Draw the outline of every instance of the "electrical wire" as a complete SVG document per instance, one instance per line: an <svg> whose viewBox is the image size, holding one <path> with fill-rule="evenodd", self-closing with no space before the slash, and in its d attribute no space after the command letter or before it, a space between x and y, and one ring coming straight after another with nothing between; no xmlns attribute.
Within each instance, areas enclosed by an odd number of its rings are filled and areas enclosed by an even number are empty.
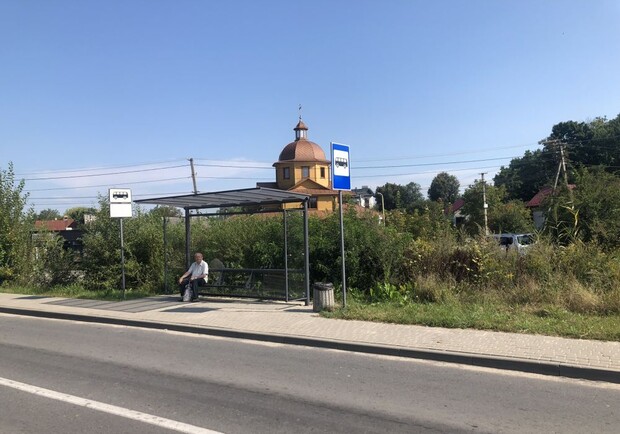
<svg viewBox="0 0 620 434"><path fill-rule="evenodd" d="M49 197L28 197L28 201L41 200L68 200L81 199L79 200L88 199L97 199L102 196L71 196ZM145 197L156 196L168 195L189 194L192 192L184 191L182 192L153 193L135 194L134 193L133 197Z"/></svg>
<svg viewBox="0 0 620 434"><path fill-rule="evenodd" d="M250 166L246 165L224 164L212 164L196 163L195 166L202 167L211 167L230 168L251 169L267 169L271 170L274 168L271 166L256 166L252 165Z"/></svg>
<svg viewBox="0 0 620 434"><path fill-rule="evenodd" d="M43 175L53 173L69 173L100 170L117 169L132 167L139 167L148 165L165 164L176 162L185 161L181 159L176 159L174 160L169 160L157 162L140 163L128 165L124 165L106 166L94 168L70 169L63 169L47 170L35 172L23 173L14 175L20 177L24 176Z"/></svg>
<svg viewBox="0 0 620 434"><path fill-rule="evenodd" d="M80 186L70 187L62 187L39 189L35 189L25 190L28 192L57 191L60 190L67 190L80 189L91 188L110 187L110 184L101 184L99 185ZM118 184L129 185L151 183L157 183L170 181L187 179L191 179L191 176L184 177L168 178L154 180L138 181L124 182Z"/></svg>
<svg viewBox="0 0 620 434"><path fill-rule="evenodd" d="M358 177L360 179L375 178L391 176L407 176L428 174L432 174L442 172L446 170L435 170L433 171L420 172L400 173L379 174L367 175L362 175ZM498 168L502 166L494 166L490 166L471 168L465 168L450 170L450 173L455 172L469 171L476 170L480 170Z"/></svg>
<svg viewBox="0 0 620 434"><path fill-rule="evenodd" d="M227 177L207 176L197 176L198 179L208 179L229 180L253 180L260 181L269 180L273 180L273 178L266 178L246 177Z"/></svg>
<svg viewBox="0 0 620 434"><path fill-rule="evenodd" d="M397 161L417 159L440 157L448 156L473 154L486 152L498 150L519 148L530 147L543 146L539 144L528 144L526 145L517 145L497 147L476 150L468 151L454 152L443 154L433 154L414 156L399 157L395 157L380 159L357 159L354 161L360 162L383 161Z"/></svg>
<svg viewBox="0 0 620 434"><path fill-rule="evenodd" d="M460 164L491 161L507 160L516 157L499 157L495 158L481 159L469 160L457 161L453 161L434 163L423 163L400 165L374 166L364 166L356 167L351 164L351 171L355 170L366 169L377 169L392 168L415 167L430 166L446 164Z"/></svg>
<svg viewBox="0 0 620 434"><path fill-rule="evenodd" d="M47 180L66 179L83 178L114 175L134 173L139 173L171 169L183 167L187 167L184 165L177 165L175 166L170 166L166 167L154 168L135 170L125 171L111 172L96 174L77 175L65 176L42 177L38 178L24 178L24 181L40 181Z"/></svg>

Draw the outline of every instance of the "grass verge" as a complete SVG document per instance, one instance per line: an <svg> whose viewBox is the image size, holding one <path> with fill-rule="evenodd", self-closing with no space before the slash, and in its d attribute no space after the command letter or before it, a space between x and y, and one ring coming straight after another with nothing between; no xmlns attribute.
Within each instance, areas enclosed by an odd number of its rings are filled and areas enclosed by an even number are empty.
<svg viewBox="0 0 620 434"><path fill-rule="evenodd" d="M462 303L457 302L437 303L411 303L405 304L389 302L366 303L352 299L346 308L341 308L331 312L322 312L323 317L403 324L415 324L436 327L459 328L468 328L577 338L616 341L620 341L620 315L603 315L574 313L553 305L545 306L512 306L490 303Z"/></svg>

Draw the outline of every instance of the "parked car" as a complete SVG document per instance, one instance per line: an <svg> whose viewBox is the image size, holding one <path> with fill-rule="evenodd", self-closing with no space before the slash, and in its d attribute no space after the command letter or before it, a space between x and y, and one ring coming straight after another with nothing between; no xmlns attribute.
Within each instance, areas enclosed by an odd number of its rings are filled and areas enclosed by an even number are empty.
<svg viewBox="0 0 620 434"><path fill-rule="evenodd" d="M533 234L529 233L518 234L510 233L504 233L500 234L494 234L493 237L498 241L500 246L508 251L509 250L515 250L519 253L525 253L527 250L534 242Z"/></svg>

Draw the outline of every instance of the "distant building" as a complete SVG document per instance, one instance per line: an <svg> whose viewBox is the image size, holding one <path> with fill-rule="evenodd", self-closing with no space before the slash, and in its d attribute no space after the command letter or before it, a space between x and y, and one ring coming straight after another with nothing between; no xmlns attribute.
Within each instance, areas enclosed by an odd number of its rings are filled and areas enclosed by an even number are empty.
<svg viewBox="0 0 620 434"><path fill-rule="evenodd" d="M83 247L82 238L83 232L79 229L76 221L66 216L62 219L54 220L39 220L35 221L35 230L32 236L35 246L41 246L45 240L46 241L51 234L59 235L63 240L63 248L81 252Z"/></svg>
<svg viewBox="0 0 620 434"><path fill-rule="evenodd" d="M276 181L257 183L258 187L272 188L310 195L309 208L321 211L334 211L337 207L338 191L332 189L331 180L331 162L327 160L324 152L318 144L308 140L307 135L308 128L301 119L294 128L295 134L295 140L284 147L279 156L278 161L273 164L276 172Z"/></svg>
<svg viewBox="0 0 620 434"><path fill-rule="evenodd" d="M531 200L526 203L526 207L528 207L532 212L533 219L535 228L539 230L543 229L546 219L546 209L544 209L543 205L545 201L554 191L553 187L547 186L549 187L543 187ZM569 184L568 187L572 191L576 186L573 184Z"/></svg>
<svg viewBox="0 0 620 434"><path fill-rule="evenodd" d="M452 222L455 227L459 227L463 225L467 220L468 216L464 214L462 209L465 204L464 198L459 198L445 210L445 214L452 217Z"/></svg>
<svg viewBox="0 0 620 434"><path fill-rule="evenodd" d="M367 186L362 186L361 188L357 188L350 190L355 199L356 204L364 208L371 209L375 209L376 203L375 194L372 189Z"/></svg>

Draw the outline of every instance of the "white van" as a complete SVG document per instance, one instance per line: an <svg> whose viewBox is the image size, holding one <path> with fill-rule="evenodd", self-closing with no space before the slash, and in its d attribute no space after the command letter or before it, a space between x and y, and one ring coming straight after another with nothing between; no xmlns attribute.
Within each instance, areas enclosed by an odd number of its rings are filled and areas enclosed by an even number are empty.
<svg viewBox="0 0 620 434"><path fill-rule="evenodd" d="M533 234L529 233L520 234L506 233L501 234L494 234L493 236L499 243L499 245L507 251L513 249L520 253L525 253L527 250L534 242Z"/></svg>

